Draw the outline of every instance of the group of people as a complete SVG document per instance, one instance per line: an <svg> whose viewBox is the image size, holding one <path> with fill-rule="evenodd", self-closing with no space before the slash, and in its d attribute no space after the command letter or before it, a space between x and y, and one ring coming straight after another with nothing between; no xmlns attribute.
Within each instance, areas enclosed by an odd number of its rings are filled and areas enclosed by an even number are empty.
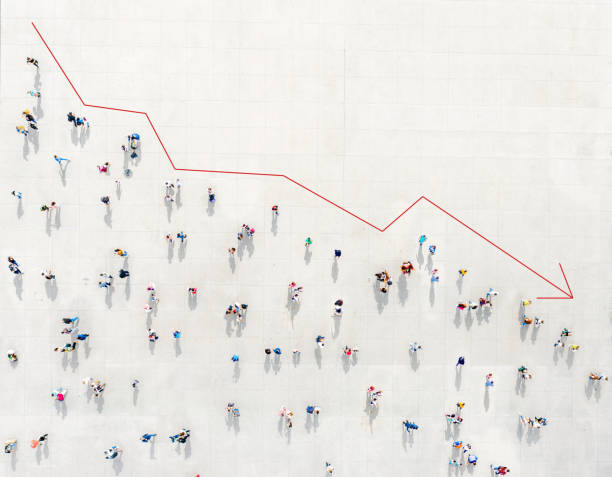
<svg viewBox="0 0 612 477"><path fill-rule="evenodd" d="M79 316L61 319L65 326L61 333L69 336L70 340L62 347L57 347L54 351L63 353L75 351L78 341L87 341L89 334L80 332L78 328ZM455 455L448 460L450 465L461 466L465 464L475 466L479 458L472 452L472 445L456 439L451 445L455 452L462 452L460 456ZM494 297L499 294L495 289L489 288L484 297L480 297L477 302L470 300L458 302L456 309L461 310L492 309ZM384 392L370 385L367 389L367 412L374 414ZM28 126L17 126L17 131L27 136L30 131L39 129L37 120L28 108L21 113ZM234 317L238 323L242 322L249 305L241 303L229 304L225 312L225 316ZM393 282L390 274L386 269L375 274L380 293L387 294ZM164 200L169 204L174 202L181 187L180 179L173 182L165 182ZM140 146L140 134L134 133L127 136L128 146L122 145L122 151L131 152L130 157L135 159ZM87 377L82 380L98 399L104 392L106 385L103 381ZM456 411L444 415L450 425L459 425L464 421L461 412L466 403L458 402ZM152 312L159 302L154 283L146 287L150 298L144 308L147 313ZM288 285L290 300L299 305L304 288L293 281ZM521 422L534 428L547 426L547 417L527 418L520 415ZM279 414L287 429L293 428L294 412L283 406ZM183 428L169 437L171 442L186 443L190 436L190 429ZM256 230L248 224L243 224L237 235L237 240L252 239ZM69 112L66 119L76 127L90 127L89 121L84 117L79 117ZM540 318L523 313L521 326L533 325L537 328L545 322ZM113 286L113 275L101 272L98 287L107 289ZM228 402L225 408L229 418L238 419L241 413L234 402ZM104 451L105 459L115 459L124 451L115 445ZM410 275L416 270L411 261L402 261L400 269L401 275ZM182 231L175 234L167 234L165 238L170 245L177 239L184 243L188 236ZM24 274L17 261L9 255L9 271L16 275ZM421 428L413 420L405 419L402 424L406 432L411 433ZM333 305L333 316L341 318L344 301L338 298ZM59 386L50 394L58 401L64 401L67 390ZM317 404L309 404L306 408L307 417L320 415L321 409ZM553 346L563 348L567 337L572 335L568 329L564 328L559 339ZM345 357L353 357L360 351L359 347L344 345L343 352ZM589 381L608 381L608 376L593 371L588 377ZM495 475L505 475L511 471L507 466L490 466ZM521 380L529 380L533 376L523 364L518 370ZM16 451L17 439L5 441L5 452L10 453ZM265 354L280 356L282 352L280 347L264 348ZM148 340L155 343L160 337L154 329L148 327ZM409 344L409 351L414 355L424 347L415 341ZM215 193L210 186L207 191L209 207L217 200ZM431 267L431 283L440 281L439 270ZM317 335L315 339L317 349L325 347L325 336ZM110 165L108 161L96 167L100 173L109 173ZM485 376L485 388L493 387L494 383L492 372ZM55 274L50 270L43 270L41 274L46 280L55 280ZM139 440L147 443L158 434L145 432ZM49 212L57 207L56 202L42 205L41 211ZM17 351L8 350L8 359L14 363L18 360ZM116 247L112 253L120 257L127 257L128 252ZM438 252L437 245L428 245L428 254L432 257ZM48 434L32 442L32 447L36 447L46 441ZM121 268L118 273L120 279L131 276L127 269ZM313 244L312 237L306 237L304 244L308 250ZM40 99L40 90L30 90L27 94ZM190 297L196 297L197 287L189 287L188 293ZM327 461L325 467L326 473L333 473L335 468ZM421 235L418 240L419 248L427 241L427 235ZM279 214L279 205L274 205L271 210L275 219ZM110 196L102 196L100 201L110 207ZM61 165L69 160L55 155L54 159ZM456 366L465 366L465 357L460 355ZM181 338L181 331L174 329L171 334L176 339ZM469 272L464 267L458 270L461 279ZM342 254L341 250L335 248L333 257L337 260ZM532 304L531 300L521 300L522 309ZM38 61L27 57L27 62L38 68ZM22 199L22 193L13 190L11 194L18 199ZM574 352L579 349L579 345L572 344L569 349ZM240 357L235 353L230 360L237 363ZM237 251L232 247L228 249L231 256ZM139 380L135 380L131 385L136 388ZM294 348L293 353L299 355L300 351ZM129 176L127 168L124 173Z"/></svg>

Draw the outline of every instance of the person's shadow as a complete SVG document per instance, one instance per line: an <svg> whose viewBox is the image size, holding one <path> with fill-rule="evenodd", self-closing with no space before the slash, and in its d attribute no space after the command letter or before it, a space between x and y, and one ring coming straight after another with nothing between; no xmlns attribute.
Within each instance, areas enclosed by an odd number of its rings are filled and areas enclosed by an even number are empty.
<svg viewBox="0 0 612 477"><path fill-rule="evenodd" d="M459 294L463 293L462 292L463 284L463 277L460 273L456 281L456 286Z"/></svg>
<svg viewBox="0 0 612 477"><path fill-rule="evenodd" d="M123 468L122 453L119 453L118 457L113 460L113 469L115 473L115 475L119 475L121 472Z"/></svg>
<svg viewBox="0 0 612 477"><path fill-rule="evenodd" d="M308 265L310 263L312 256L312 252L311 252L309 247L305 247L304 260L306 265Z"/></svg>
<svg viewBox="0 0 612 477"><path fill-rule="evenodd" d="M278 215L273 212L272 215L271 232L272 232L274 236L276 236L278 231Z"/></svg>
<svg viewBox="0 0 612 477"><path fill-rule="evenodd" d="M112 209L111 207L107 205L106 208L106 212L104 216L104 221L109 228L112 228Z"/></svg>
<svg viewBox="0 0 612 477"><path fill-rule="evenodd" d="M55 278L50 280L46 280L45 287L46 293L48 298L53 301L56 299L57 295L57 291L58 291L56 282Z"/></svg>
<svg viewBox="0 0 612 477"><path fill-rule="evenodd" d="M13 281L15 288L16 294L19 300L22 300L23 288L23 279L22 274L16 274L14 277Z"/></svg>
<svg viewBox="0 0 612 477"><path fill-rule="evenodd" d="M27 136L24 135L24 140L23 144L22 153L23 159L27 161L28 160L29 150L29 142Z"/></svg>

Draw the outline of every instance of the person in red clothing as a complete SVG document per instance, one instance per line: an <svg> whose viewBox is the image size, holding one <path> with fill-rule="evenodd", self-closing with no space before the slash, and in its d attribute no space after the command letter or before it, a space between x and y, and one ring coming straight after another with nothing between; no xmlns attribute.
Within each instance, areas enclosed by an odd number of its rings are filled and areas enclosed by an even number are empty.
<svg viewBox="0 0 612 477"><path fill-rule="evenodd" d="M496 476L497 475L505 475L511 472L509 468L505 466L501 466L493 467L493 465L490 465Z"/></svg>

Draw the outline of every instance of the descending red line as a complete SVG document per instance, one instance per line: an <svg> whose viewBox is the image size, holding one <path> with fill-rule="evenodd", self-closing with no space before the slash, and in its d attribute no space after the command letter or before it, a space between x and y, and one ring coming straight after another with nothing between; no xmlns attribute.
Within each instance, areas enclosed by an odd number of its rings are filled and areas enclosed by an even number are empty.
<svg viewBox="0 0 612 477"><path fill-rule="evenodd" d="M424 200L466 228L513 260L564 294L560 297L536 297L540 299L574 299L573 294L561 265L559 265L569 292L567 292L506 251L425 196L420 197L382 229L368 221L288 176L283 174L216 170L177 168L174 163L152 121L146 112L112 107L88 104L82 98L35 24L31 22L32 26L51 55L74 92L84 106L94 108L144 115L148 122L163 150L173 169L178 171L246 175L284 178L358 220L380 232L384 232L417 204L422 200Z"/></svg>

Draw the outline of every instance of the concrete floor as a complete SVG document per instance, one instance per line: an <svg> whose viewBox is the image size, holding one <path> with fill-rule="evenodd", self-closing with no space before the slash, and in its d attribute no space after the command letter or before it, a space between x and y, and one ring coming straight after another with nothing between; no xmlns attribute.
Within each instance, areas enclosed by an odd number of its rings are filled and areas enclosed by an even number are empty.
<svg viewBox="0 0 612 477"><path fill-rule="evenodd" d="M612 4L601 2L473 2L201 0L177 1L38 1L2 2L0 66L0 218L7 228L0 243L1 256L14 255L26 273L19 282L6 269L0 276L0 351L16 349L20 362L1 364L0 441L18 438L18 452L2 457L0 475L15 476L300 476L325 475L324 461L333 462L338 476L448 475L453 439L471 443L480 464L458 474L490 475L489 464L510 466L513 476L606 476L612 472L611 383L588 386L589 371L612 372L610 286L612 282L611 132ZM567 289L559 268L561 262L575 300L535 300L530 311L546 321L540 329L520 327L520 299L564 296L559 290L423 200L382 234L283 178L173 171L144 116L83 107L29 22L34 21L86 103L147 111L177 167L285 174L382 229L423 194L563 290ZM91 338L70 355L52 352L65 343L60 317L76 315ZM458 300L479 299L490 286L500 291L490 316L455 312ZM141 155L130 178L121 177L125 136L134 131L142 135ZM40 132L25 139L14 130L27 106L39 120ZM252 242L244 243L233 262L226 253L245 221L257 230ZM124 265L132 272L129 280L118 280L109 292L96 287L100 272L116 272ZM573 354L552 347L563 327L570 327L581 350ZM248 315L241 327L225 319L224 309L233 302L249 303ZM518 414L547 416L549 426L530 433L519 424ZM373 384L384 391L376 417L366 413L366 389ZM373 275L387 267L395 280L388 297L379 295ZM90 397L80 380L88 375L108 383L102 399ZM162 183L178 178L183 182L179 200L166 207ZM454 434L443 417L465 400L464 422ZM148 317L144 311L150 281L155 282L160 300L157 312ZM288 304L287 285L292 280L305 287L299 310ZM67 111L86 116L92 127L85 135L66 122ZM417 239L424 232L439 249L432 259L419 253ZM294 428L286 433L278 417L282 405L295 411ZM171 444L168 437L184 426L193 430L187 445ZM182 230L189 235L185 245L167 246L164 235ZM125 449L121 459L106 462L102 452L113 444ZM49 394L59 385L69 390L64 406L57 406ZM226 402L235 401L241 412L239 422L226 421ZM418 270L408 279L399 278L401 261L412 260ZM515 370L524 363L535 377L522 388ZM48 446L32 451L28 440L49 432ZM332 303L341 296L345 303L343 318L332 318ZM279 360L266 360L262 349L279 346L284 351ZM344 344L362 349L354 362L343 359ZM72 159L63 175L52 158L54 153ZM409 437L400 424L408 417L421 427ZM323 408L317 420L306 418L308 403ZM40 103L25 94L37 82L43 94ZM50 267L58 277L51 287L39 273ZM60 207L48 216L38 208L54 199ZM145 431L159 433L154 445L138 441ZM217 205L207 208L206 188L216 189ZM407 349L413 340L425 347L414 360ZM484 375L495 373L495 387L485 394ZM441 281L431 287L429 269L439 268ZM315 336L326 335L326 348L316 353ZM459 355L465 355L467 364L458 375L454 365ZM150 346L146 330L153 326L160 340ZM99 174L95 166L110 161L110 175ZM126 261L111 253L117 246L130 252ZM24 63L27 55L39 59L40 71ZM196 302L188 301L189 286L200 288ZM103 194L112 197L109 211L98 201ZM184 332L179 344L170 336L173 327ZM302 349L300 362L292 361L292 348ZM136 394L129 385L135 377L142 383ZM270 213L273 204L281 206L278 221ZM457 269L466 267L469 275L458 281ZM20 202L9 194L15 188L24 194ZM303 244L307 235L314 241L307 254ZM344 253L336 264L332 258L335 247ZM239 367L229 360L238 352Z"/></svg>

